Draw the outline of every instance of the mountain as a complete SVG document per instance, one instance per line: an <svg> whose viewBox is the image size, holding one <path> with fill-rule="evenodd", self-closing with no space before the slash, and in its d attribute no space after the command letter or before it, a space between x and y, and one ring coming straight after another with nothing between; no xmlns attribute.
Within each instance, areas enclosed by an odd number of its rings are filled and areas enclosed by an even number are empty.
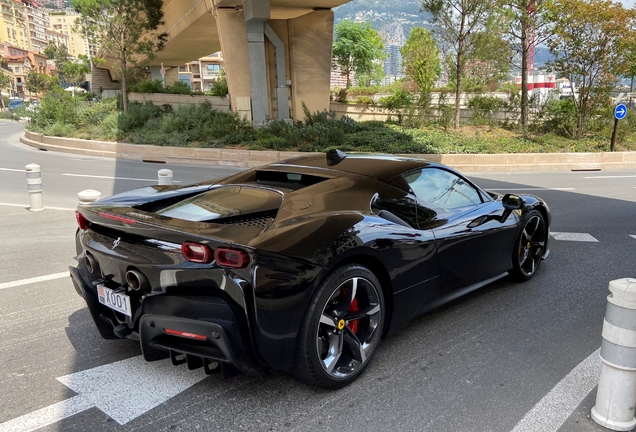
<svg viewBox="0 0 636 432"><path fill-rule="evenodd" d="M408 37L412 28L425 26L428 15L424 12L420 13L420 0L354 0L334 9L336 23L346 19L358 22L368 22L376 29L382 38L385 45L403 45Z"/></svg>

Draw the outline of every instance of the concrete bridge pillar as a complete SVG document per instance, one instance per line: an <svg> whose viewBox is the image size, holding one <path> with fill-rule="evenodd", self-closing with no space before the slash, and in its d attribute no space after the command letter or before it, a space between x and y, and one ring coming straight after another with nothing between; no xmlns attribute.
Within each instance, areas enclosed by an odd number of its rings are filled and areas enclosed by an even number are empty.
<svg viewBox="0 0 636 432"><path fill-rule="evenodd" d="M329 109L329 91L331 67L331 55L334 13L327 9L299 13L299 17L283 18L265 19L270 17L269 3L266 10L262 7L266 2L248 0L243 10L232 8L219 8L216 12L218 34L226 69L232 109L258 125L269 118L288 119L290 111L293 119L304 119L302 105L303 101L311 112Z"/></svg>

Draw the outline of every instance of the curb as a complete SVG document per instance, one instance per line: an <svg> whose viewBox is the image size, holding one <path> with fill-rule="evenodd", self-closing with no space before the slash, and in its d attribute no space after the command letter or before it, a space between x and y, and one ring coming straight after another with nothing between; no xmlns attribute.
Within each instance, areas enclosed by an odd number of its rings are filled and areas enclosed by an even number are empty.
<svg viewBox="0 0 636 432"><path fill-rule="evenodd" d="M26 131L20 139L22 143L37 149L96 156L129 159L150 162L220 166L255 167L307 154L302 152L237 150L233 149L212 149L167 147L44 136L36 133ZM524 171L584 171L627 170L636 169L636 152L602 152L600 153L534 153L512 154L409 154L404 156L426 159L438 163L444 164L463 172L501 172Z"/></svg>

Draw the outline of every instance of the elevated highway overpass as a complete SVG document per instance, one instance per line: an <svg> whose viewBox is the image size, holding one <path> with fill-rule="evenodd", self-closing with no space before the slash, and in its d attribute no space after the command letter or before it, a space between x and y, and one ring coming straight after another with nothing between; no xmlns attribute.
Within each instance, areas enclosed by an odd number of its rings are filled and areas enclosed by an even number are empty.
<svg viewBox="0 0 636 432"><path fill-rule="evenodd" d="M269 118L303 118L302 102L312 111L327 109L329 102L329 89L334 15L331 9L351 0L164 0L164 24L157 30L168 34L165 48L143 64L151 66L152 78L160 78L159 65L172 68L166 76L168 81L177 79L178 66L220 50L223 52L232 109L258 124Z"/></svg>

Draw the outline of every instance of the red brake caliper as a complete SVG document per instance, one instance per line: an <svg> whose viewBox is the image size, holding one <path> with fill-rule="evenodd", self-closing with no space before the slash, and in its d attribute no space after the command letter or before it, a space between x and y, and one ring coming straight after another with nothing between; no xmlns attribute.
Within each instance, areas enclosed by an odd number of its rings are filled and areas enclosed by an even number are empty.
<svg viewBox="0 0 636 432"><path fill-rule="evenodd" d="M353 333L356 334L358 329L359 319L349 321L348 326ZM353 299L353 300L348 309L348 312L356 312L359 310L358 305L357 299Z"/></svg>

